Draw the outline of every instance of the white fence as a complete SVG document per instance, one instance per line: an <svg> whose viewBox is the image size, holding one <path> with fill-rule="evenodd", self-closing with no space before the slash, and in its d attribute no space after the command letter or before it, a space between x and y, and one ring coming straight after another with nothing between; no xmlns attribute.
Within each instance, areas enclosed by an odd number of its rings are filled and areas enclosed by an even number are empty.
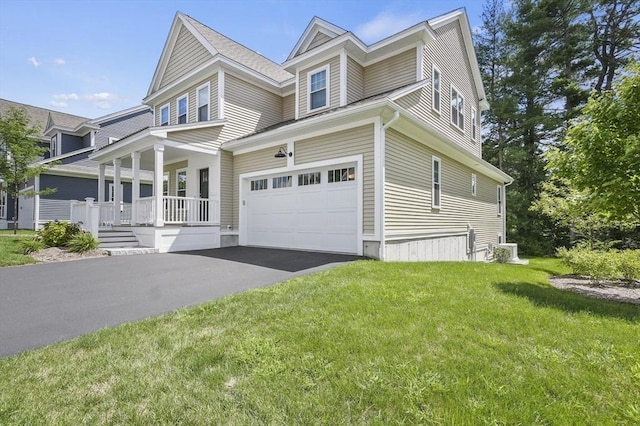
<svg viewBox="0 0 640 426"><path fill-rule="evenodd" d="M100 210L99 206L94 204L94 198L86 198L85 201L80 201L72 200L70 203L70 222L79 224L82 229L93 234L96 238L98 234L99 218Z"/></svg>
<svg viewBox="0 0 640 426"><path fill-rule="evenodd" d="M188 224L192 225L205 224L219 224L218 209L218 201L210 199L205 199L190 197L163 196L163 211L162 218L165 224ZM155 216L155 197L146 197L138 200L136 204L136 222L139 224L153 224Z"/></svg>

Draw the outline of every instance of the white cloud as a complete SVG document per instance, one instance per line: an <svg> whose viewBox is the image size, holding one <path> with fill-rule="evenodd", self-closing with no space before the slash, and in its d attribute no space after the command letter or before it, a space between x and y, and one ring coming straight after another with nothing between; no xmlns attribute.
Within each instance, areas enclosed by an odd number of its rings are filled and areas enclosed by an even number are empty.
<svg viewBox="0 0 640 426"><path fill-rule="evenodd" d="M64 59L60 58L56 58L55 61L56 64L61 65L65 65L66 63L66 61Z"/></svg>
<svg viewBox="0 0 640 426"><path fill-rule="evenodd" d="M97 108L102 109L107 109L111 108L111 101L115 101L119 98L115 95L107 92L101 92L93 94L84 96L83 99L93 103Z"/></svg>
<svg viewBox="0 0 640 426"><path fill-rule="evenodd" d="M31 57L27 59L35 68L39 67L40 63L38 62L34 56Z"/></svg>
<svg viewBox="0 0 640 426"><path fill-rule="evenodd" d="M79 98L79 96L75 93L72 93L68 94L59 94L53 95L53 98L57 100L64 100L62 101L71 100L78 100Z"/></svg>
<svg viewBox="0 0 640 426"><path fill-rule="evenodd" d="M61 108L65 108L69 106L68 105L66 102L58 101L50 101L49 104L55 107Z"/></svg>
<svg viewBox="0 0 640 426"><path fill-rule="evenodd" d="M425 18L421 14L416 12L404 15L397 15L391 12L382 12L372 20L361 25L356 30L356 35L367 43L376 42L384 38L416 24Z"/></svg>

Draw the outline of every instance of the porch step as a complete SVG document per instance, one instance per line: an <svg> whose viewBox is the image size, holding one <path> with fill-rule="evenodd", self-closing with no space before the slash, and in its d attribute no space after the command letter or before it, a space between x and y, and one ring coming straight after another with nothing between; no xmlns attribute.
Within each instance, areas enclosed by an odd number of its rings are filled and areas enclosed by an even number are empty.
<svg viewBox="0 0 640 426"><path fill-rule="evenodd" d="M100 242L100 248L104 249L119 248L139 248L140 245L134 233L130 231L108 230L100 230L98 233L98 238Z"/></svg>
<svg viewBox="0 0 640 426"><path fill-rule="evenodd" d="M110 256L130 255L147 254L159 253L159 249L155 248L137 247L132 247L130 248L111 248L105 249Z"/></svg>

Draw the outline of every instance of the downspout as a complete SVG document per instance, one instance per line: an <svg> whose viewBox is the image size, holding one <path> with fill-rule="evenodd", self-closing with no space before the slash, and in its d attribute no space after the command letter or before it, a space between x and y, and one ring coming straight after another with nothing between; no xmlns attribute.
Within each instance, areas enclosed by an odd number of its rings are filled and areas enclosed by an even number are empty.
<svg viewBox="0 0 640 426"><path fill-rule="evenodd" d="M399 110L394 110L393 118L385 124L381 124L380 135L381 140L380 143L380 151L379 156L380 160L381 180L381 186L379 195L380 197L381 208L379 222L380 247L379 250L379 259L383 261L385 260L386 247L385 240L385 196L386 168L385 164L386 140L386 130L391 126L399 119L400 115Z"/></svg>
<svg viewBox="0 0 640 426"><path fill-rule="evenodd" d="M507 210L506 195L506 188L514 182L514 180L509 181L511 182L505 182L504 187L504 191L503 198L504 198L503 202L504 206L503 223L503 242L505 243L507 242L506 225L506 219L507 213L506 215Z"/></svg>

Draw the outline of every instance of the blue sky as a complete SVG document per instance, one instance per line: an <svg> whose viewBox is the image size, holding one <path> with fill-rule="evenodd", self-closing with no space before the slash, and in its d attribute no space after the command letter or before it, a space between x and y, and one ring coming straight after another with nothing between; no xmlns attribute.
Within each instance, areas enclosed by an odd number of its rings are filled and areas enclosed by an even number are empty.
<svg viewBox="0 0 640 426"><path fill-rule="evenodd" d="M423 0L419 1L339 0L298 1L292 0L234 1L198 0L0 0L0 98L61 111L90 118L95 118L140 104L146 94L176 11L181 11L210 27L279 63L284 61L313 16L318 16L355 34L369 44L419 22L461 7L466 8L472 27L480 25L483 0Z"/></svg>

